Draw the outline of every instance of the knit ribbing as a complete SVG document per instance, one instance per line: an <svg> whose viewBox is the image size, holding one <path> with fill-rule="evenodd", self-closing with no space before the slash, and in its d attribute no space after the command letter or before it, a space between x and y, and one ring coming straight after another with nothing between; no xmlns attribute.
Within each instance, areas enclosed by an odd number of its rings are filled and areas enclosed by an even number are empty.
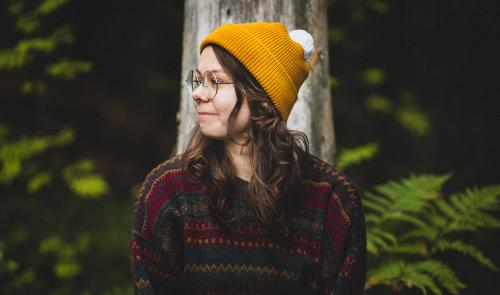
<svg viewBox="0 0 500 295"><path fill-rule="evenodd" d="M299 88L307 77L308 73L308 64L303 60L304 50L301 46L290 38L288 32L282 23L277 23L257 22L259 23L224 24L208 35L200 44L200 54L206 46L212 44L220 46L229 52L245 66L249 72L253 75L269 96L283 119L286 122L294 104L297 100Z"/></svg>

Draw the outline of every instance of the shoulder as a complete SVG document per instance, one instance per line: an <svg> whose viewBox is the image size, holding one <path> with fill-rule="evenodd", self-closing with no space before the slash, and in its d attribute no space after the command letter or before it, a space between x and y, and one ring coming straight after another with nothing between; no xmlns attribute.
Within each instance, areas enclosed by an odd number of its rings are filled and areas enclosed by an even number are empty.
<svg viewBox="0 0 500 295"><path fill-rule="evenodd" d="M351 218L358 214L361 209L361 194L359 189L355 182L346 175L340 171L334 166L313 155L309 155L306 162L308 171L307 175L313 182L323 183L329 187L330 192L328 198L328 208L336 208L348 217Z"/></svg>
<svg viewBox="0 0 500 295"><path fill-rule="evenodd" d="M182 178L182 154L178 154L170 158L159 164L148 173L143 182L139 194L139 198L143 198L150 194L154 189L162 183L169 182L173 180L178 180Z"/></svg>
<svg viewBox="0 0 500 295"><path fill-rule="evenodd" d="M349 193L356 192L358 188L354 181L345 174L339 171L335 166L331 165L323 160L314 155L310 154L308 157L309 173L310 177L320 181L328 182L336 191L341 191L344 193Z"/></svg>

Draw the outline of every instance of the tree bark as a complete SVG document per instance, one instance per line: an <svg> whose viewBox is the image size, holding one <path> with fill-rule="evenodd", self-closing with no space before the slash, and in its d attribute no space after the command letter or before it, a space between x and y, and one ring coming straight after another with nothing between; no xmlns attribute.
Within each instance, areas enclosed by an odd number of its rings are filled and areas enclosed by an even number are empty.
<svg viewBox="0 0 500 295"><path fill-rule="evenodd" d="M296 29L302 29L307 31L313 36L315 51L309 60L310 68L310 73L299 92L299 97L288 119L288 128L306 133L309 139L311 153L333 165L336 152L330 88L328 45L327 10L327 0L259 0L255 1L243 0L208 0L204 1L186 0L185 5L182 70L182 77L180 110L177 114L178 128L178 137L175 149L177 154L185 150L189 132L196 122L194 107L184 81L187 70L197 66L199 59L198 47L203 38L216 28L225 23L235 23L265 21L270 22L283 22L289 31Z"/></svg>

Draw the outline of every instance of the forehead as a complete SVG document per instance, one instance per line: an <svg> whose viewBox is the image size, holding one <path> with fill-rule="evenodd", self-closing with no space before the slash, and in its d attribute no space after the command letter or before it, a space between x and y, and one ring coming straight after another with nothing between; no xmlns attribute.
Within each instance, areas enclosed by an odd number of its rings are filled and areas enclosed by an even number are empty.
<svg viewBox="0 0 500 295"><path fill-rule="evenodd" d="M200 56L200 60L197 69L198 72L203 73L210 70L214 72L215 73L224 73L224 72L211 46L206 46L208 47L205 47Z"/></svg>

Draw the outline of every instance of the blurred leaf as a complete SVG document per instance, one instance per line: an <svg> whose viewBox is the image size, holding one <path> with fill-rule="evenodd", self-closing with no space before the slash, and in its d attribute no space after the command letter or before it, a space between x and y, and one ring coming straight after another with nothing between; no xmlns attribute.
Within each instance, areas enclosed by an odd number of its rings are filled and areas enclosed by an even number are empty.
<svg viewBox="0 0 500 295"><path fill-rule="evenodd" d="M18 30L26 34L29 34L34 32L40 28L41 23L39 17L33 12L29 12L24 14L18 15L18 16L16 20L16 26Z"/></svg>
<svg viewBox="0 0 500 295"><path fill-rule="evenodd" d="M70 26L62 26L54 31L49 37L37 37L19 40L17 44L14 48L2 49L0 51L0 70L11 70L18 69L32 62L34 58L32 54L36 52L51 53L61 45L72 43L74 40L73 32Z"/></svg>
<svg viewBox="0 0 500 295"><path fill-rule="evenodd" d="M339 86L340 82L337 77L336 77L332 75L330 77L330 84L331 88L335 88Z"/></svg>
<svg viewBox="0 0 500 295"><path fill-rule="evenodd" d="M12 0L9 5L9 6L8 10L10 14L15 16L16 15L20 14L23 11L24 7L24 1L18 0Z"/></svg>
<svg viewBox="0 0 500 295"><path fill-rule="evenodd" d="M380 0L370 0L369 3L370 8L376 12L380 14L386 14L388 13L390 9L388 4L384 1Z"/></svg>
<svg viewBox="0 0 500 295"><path fill-rule="evenodd" d="M12 70L20 68L29 63L33 60L33 56L26 53L11 49L4 49L0 51L0 70Z"/></svg>
<svg viewBox="0 0 500 295"><path fill-rule="evenodd" d="M334 27L334 28L329 29L329 37L330 41L334 44L340 43L345 40L346 36L346 33L344 29Z"/></svg>
<svg viewBox="0 0 500 295"><path fill-rule="evenodd" d="M40 81L24 81L22 85L22 90L23 94L28 94L34 92L41 96L45 94L47 91L47 87L45 83Z"/></svg>
<svg viewBox="0 0 500 295"><path fill-rule="evenodd" d="M391 101L386 97L382 95L373 93L375 94L370 94L368 98L365 102L365 105L368 110L375 112L386 113L386 114L391 112L393 108L393 105Z"/></svg>
<svg viewBox="0 0 500 295"><path fill-rule="evenodd" d="M40 172L30 179L27 185L27 189L28 193L32 194L39 191L41 189L45 186L49 184L52 178L51 174L47 172Z"/></svg>
<svg viewBox="0 0 500 295"><path fill-rule="evenodd" d="M55 266L54 265L54 270L56 277L63 279L67 279L72 278L79 274L81 270L81 267L79 263L73 260L64 260L57 262Z"/></svg>
<svg viewBox="0 0 500 295"><path fill-rule="evenodd" d="M41 254L56 253L60 250L62 246L62 242L60 238L56 235L53 235L40 241L39 247L38 249L40 253Z"/></svg>
<svg viewBox="0 0 500 295"><path fill-rule="evenodd" d="M15 277L14 277L13 281L10 286L11 288L15 289L19 289L26 285L30 285L31 284L35 281L36 275L35 270L31 267L26 270L20 274Z"/></svg>
<svg viewBox="0 0 500 295"><path fill-rule="evenodd" d="M73 130L65 128L61 130L59 133L53 136L37 137L25 137L13 142L3 142L0 146L0 163L2 163L2 168L0 171L0 183L8 183L11 181L21 173L22 163L26 160L47 150L48 148L65 145L73 141L74 135Z"/></svg>
<svg viewBox="0 0 500 295"><path fill-rule="evenodd" d="M36 12L42 15L46 15L51 13L55 11L68 2L68 0L45 0L37 7Z"/></svg>
<svg viewBox="0 0 500 295"><path fill-rule="evenodd" d="M92 63L83 61L67 59L63 59L57 63L46 65L45 72L54 77L63 79L67 80L71 80L75 78L78 73L85 73L89 72L92 68Z"/></svg>
<svg viewBox="0 0 500 295"><path fill-rule="evenodd" d="M373 158L378 152L379 148L379 144L375 142L370 143L357 147L346 149L340 151L336 166L340 170L342 171L352 166Z"/></svg>
<svg viewBox="0 0 500 295"><path fill-rule="evenodd" d="M420 109L417 104L414 95L411 93L407 92L402 96L403 103L396 111L395 115L402 127L406 129L415 135L419 136L423 136L429 134L431 127L431 125L427 115L422 111Z"/></svg>
<svg viewBox="0 0 500 295"><path fill-rule="evenodd" d="M147 82L148 86L152 89L159 91L165 91L172 88L176 86L176 82L173 81L175 80L161 73L151 73L148 77Z"/></svg>
<svg viewBox="0 0 500 295"><path fill-rule="evenodd" d="M385 81L385 75L383 71L381 69L377 68L369 68L364 71L362 75L363 81L367 84L373 86L377 86L383 84Z"/></svg>
<svg viewBox="0 0 500 295"><path fill-rule="evenodd" d="M350 13L350 18L353 23L364 23L366 20L366 16L364 11L360 9L352 9Z"/></svg>
<svg viewBox="0 0 500 295"><path fill-rule="evenodd" d="M55 11L62 6L68 2L68 0L43 0L37 7L33 9L28 11L24 11L25 6L23 1L14 1L10 4L9 9L9 13L16 18L16 28L23 33L27 34L31 34L38 30L41 26L41 22L43 17Z"/></svg>
<svg viewBox="0 0 500 295"><path fill-rule="evenodd" d="M0 240L0 274L4 272L9 273L15 272L19 267L19 264L15 261L11 259L6 259L5 251L7 246L5 242Z"/></svg>
<svg viewBox="0 0 500 295"><path fill-rule="evenodd" d="M63 177L69 186L72 191L77 195L83 198L98 198L102 196L107 193L109 189L107 184L101 176L93 172L94 168L94 163L89 160L82 160L65 168L63 171Z"/></svg>

